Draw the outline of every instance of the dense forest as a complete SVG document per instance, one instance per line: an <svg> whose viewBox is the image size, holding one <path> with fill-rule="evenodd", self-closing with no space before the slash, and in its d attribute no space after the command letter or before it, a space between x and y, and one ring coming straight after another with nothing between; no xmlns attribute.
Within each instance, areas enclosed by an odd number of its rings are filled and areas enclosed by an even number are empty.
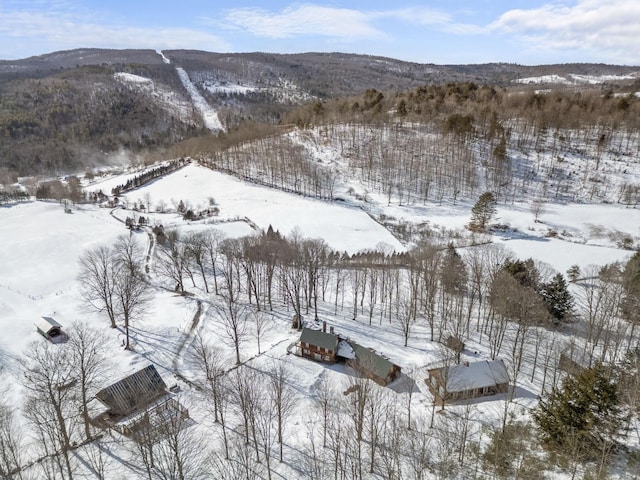
<svg viewBox="0 0 640 480"><path fill-rule="evenodd" d="M637 127L637 106L632 68L601 65L565 65L530 67L502 64L454 66L422 65L375 57L339 54L270 55L264 54L217 54L193 51L166 51L167 65L156 52L82 49L0 64L0 168L8 168L14 175L53 174L76 174L92 166L135 160L139 162L197 154L207 155L228 145L228 138L218 138L205 130L174 68L184 68L204 98L215 109L229 135L245 139L276 126L342 125L351 124L398 131L395 141L408 142L401 136L413 136L429 144L409 148L412 159L428 154L460 157L453 163L469 163L469 151L480 147L497 159L513 152L524 152L552 141L557 148L570 147L573 135L583 136L589 145L595 144L601 153L612 145L617 149L625 134L633 135ZM540 91L513 81L522 77L553 73L572 76L620 75L620 80L591 85L583 83ZM121 74L133 74L153 86L145 89L122 80ZM500 168L493 175L499 184L501 175L510 176L509 169ZM448 136L441 141L424 140L431 134ZM392 146L388 155L403 156ZM386 142L387 133L373 134ZM428 190L424 185L414 185L413 190Z"/></svg>

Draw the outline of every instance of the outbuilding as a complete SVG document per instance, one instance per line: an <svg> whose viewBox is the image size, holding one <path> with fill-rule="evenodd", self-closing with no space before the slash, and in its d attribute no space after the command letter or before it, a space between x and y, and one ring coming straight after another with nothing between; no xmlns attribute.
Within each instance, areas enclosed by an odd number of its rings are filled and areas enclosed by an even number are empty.
<svg viewBox="0 0 640 480"><path fill-rule="evenodd" d="M510 380L506 366L502 360L489 361L489 360L477 362L463 362L463 364L429 369L426 382L436 401L443 404L447 402L473 398L507 392Z"/></svg>
<svg viewBox="0 0 640 480"><path fill-rule="evenodd" d="M189 411L181 405L172 393L168 391L166 384L152 363L146 367L129 375L99 391L89 405L91 418L96 426L113 428L124 435L135 437L140 435L144 436L145 441L156 439L165 428L181 428L189 418Z"/></svg>
<svg viewBox="0 0 640 480"><path fill-rule="evenodd" d="M38 321L34 322L38 332L45 338L50 341L54 343L58 343L65 340L67 338L65 334L62 329L62 325L52 318L47 316L42 316Z"/></svg>
<svg viewBox="0 0 640 480"><path fill-rule="evenodd" d="M146 367L133 373L111 385L99 391L96 396L107 408L108 414L114 417L123 416L139 410L144 409L150 404L167 393L167 386L153 364L151 364Z"/></svg>

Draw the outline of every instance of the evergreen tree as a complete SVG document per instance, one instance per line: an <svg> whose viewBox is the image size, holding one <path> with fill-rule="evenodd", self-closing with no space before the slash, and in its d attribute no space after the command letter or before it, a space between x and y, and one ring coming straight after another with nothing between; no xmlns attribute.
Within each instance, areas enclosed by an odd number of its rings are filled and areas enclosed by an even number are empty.
<svg viewBox="0 0 640 480"><path fill-rule="evenodd" d="M494 147L493 154L496 160L503 162L507 159L507 145L505 136L503 135L500 140L500 142Z"/></svg>
<svg viewBox="0 0 640 480"><path fill-rule="evenodd" d="M575 264L574 263L567 271L568 278L569 278L572 283L576 283L581 273L579 265Z"/></svg>
<svg viewBox="0 0 640 480"><path fill-rule="evenodd" d="M468 275L464 261L460 255L456 250L452 243L450 243L445 254L440 267L440 279L442 287L445 293L453 295L460 295L465 292Z"/></svg>
<svg viewBox="0 0 640 480"><path fill-rule="evenodd" d="M510 274L524 287L531 287L538 293L540 293L540 274L532 258L525 260L507 260L502 268Z"/></svg>
<svg viewBox="0 0 640 480"><path fill-rule="evenodd" d="M540 292L544 300L546 306L550 314L559 322L566 320L573 312L574 304L574 300L568 289L567 283L560 272L553 277L551 281L543 286Z"/></svg>
<svg viewBox="0 0 640 480"><path fill-rule="evenodd" d="M617 440L617 436L622 427L623 419L619 403L618 386L612 378L611 371L599 363L595 366L583 371L575 377L569 376L565 378L560 389L555 389L549 394L542 398L533 411L533 418L541 433L544 443L547 447L560 453L566 453L570 451L579 451L589 458L602 458L603 452L610 451Z"/></svg>
<svg viewBox="0 0 640 480"><path fill-rule="evenodd" d="M471 210L471 220L469 224L469 229L473 231L484 231L493 217L494 217L497 211L497 200L492 192L486 192L481 194L478 200Z"/></svg>
<svg viewBox="0 0 640 480"><path fill-rule="evenodd" d="M624 318L631 322L634 329L636 325L640 323L640 252L636 252L628 261L622 273L622 284L624 291L621 308Z"/></svg>
<svg viewBox="0 0 640 480"><path fill-rule="evenodd" d="M528 423L514 422L510 421L501 428L496 428L489 433L489 441L482 455L483 465L485 469L499 479L525 478L530 480L545 479L544 466L541 459L536 458L535 447L535 436L531 434L532 425Z"/></svg>

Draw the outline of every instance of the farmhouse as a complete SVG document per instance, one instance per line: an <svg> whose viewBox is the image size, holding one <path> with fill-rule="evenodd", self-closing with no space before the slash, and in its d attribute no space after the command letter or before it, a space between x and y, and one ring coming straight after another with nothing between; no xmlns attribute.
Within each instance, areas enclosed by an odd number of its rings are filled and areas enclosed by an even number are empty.
<svg viewBox="0 0 640 480"><path fill-rule="evenodd" d="M62 331L62 325L52 318L43 316L39 320L34 323L36 327L38 332L45 338L53 343L60 343L66 340L67 338L66 334Z"/></svg>
<svg viewBox="0 0 640 480"><path fill-rule="evenodd" d="M506 367L501 359L496 361L465 362L461 365L447 366L428 370L428 378L425 380L436 401L443 404L447 402L503 393L507 391L510 380Z"/></svg>
<svg viewBox="0 0 640 480"><path fill-rule="evenodd" d="M299 352L301 356L328 363L335 363L338 349L339 336L333 333L327 333L325 327L322 331L303 327L299 343Z"/></svg>
<svg viewBox="0 0 640 480"><path fill-rule="evenodd" d="M353 350L354 354L353 358L346 359L346 363L362 375L374 381L380 385L385 386L400 376L401 370L399 366L394 364L387 358L376 352L372 349L364 347L354 342L348 342Z"/></svg>

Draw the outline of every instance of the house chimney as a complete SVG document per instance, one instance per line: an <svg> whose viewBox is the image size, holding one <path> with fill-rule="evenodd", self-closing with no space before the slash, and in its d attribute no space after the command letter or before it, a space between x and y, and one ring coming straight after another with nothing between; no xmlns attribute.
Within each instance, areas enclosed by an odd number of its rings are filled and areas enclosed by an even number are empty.
<svg viewBox="0 0 640 480"><path fill-rule="evenodd" d="M330 333L333 334L334 334L334 326L330 326Z"/></svg>
<svg viewBox="0 0 640 480"><path fill-rule="evenodd" d="M322 326L323 326L322 331L326 333L326 321L323 321Z"/></svg>

